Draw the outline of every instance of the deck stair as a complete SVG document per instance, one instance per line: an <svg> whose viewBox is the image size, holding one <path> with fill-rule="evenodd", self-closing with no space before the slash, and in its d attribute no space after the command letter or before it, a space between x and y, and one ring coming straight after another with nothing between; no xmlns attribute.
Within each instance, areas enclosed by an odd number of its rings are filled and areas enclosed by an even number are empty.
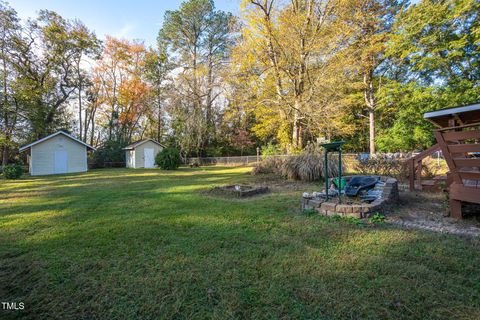
<svg viewBox="0 0 480 320"><path fill-rule="evenodd" d="M474 104L442 109L425 113L424 118L438 128L434 132L435 137L444 157L449 169L448 178L445 185L448 189L450 215L455 218L463 218L462 207L472 206L476 207L480 206L480 103L474 103ZM415 169L413 161L411 161L411 171ZM411 189L415 184L411 182Z"/></svg>
<svg viewBox="0 0 480 320"><path fill-rule="evenodd" d="M449 186L449 193L450 211L452 216L458 218L462 218L462 202L467 202L480 204L480 158L477 157L477 151L480 145L480 122L465 125L443 128L436 130L435 134L437 141L441 148L450 170L450 175L452 182Z"/></svg>

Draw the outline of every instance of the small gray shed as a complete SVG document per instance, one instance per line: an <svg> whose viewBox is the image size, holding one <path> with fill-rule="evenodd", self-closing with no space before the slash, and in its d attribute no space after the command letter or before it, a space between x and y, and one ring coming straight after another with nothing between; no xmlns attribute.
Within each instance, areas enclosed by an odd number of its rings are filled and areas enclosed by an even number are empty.
<svg viewBox="0 0 480 320"><path fill-rule="evenodd" d="M28 159L29 167L29 171L31 175L45 175L84 172L88 171L87 158L87 151L96 149L82 141L77 139L61 130L55 133L20 148L19 152L29 151Z"/></svg>
<svg viewBox="0 0 480 320"><path fill-rule="evenodd" d="M158 153L163 150L164 146L158 142L152 139L145 139L132 144L124 148L126 152L126 168L155 168L155 158Z"/></svg>

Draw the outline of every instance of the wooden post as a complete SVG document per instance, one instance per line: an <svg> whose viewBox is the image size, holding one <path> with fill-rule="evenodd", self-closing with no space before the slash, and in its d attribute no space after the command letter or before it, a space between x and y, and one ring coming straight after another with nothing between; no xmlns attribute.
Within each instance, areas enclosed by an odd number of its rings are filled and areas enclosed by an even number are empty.
<svg viewBox="0 0 480 320"><path fill-rule="evenodd" d="M337 176L338 182L338 193L339 203L342 203L341 199L342 183L341 184L342 176L342 161L341 163L342 157L342 150L341 145L338 150L338 158L339 156L338 163L338 178Z"/></svg>
<svg viewBox="0 0 480 320"><path fill-rule="evenodd" d="M415 180L418 180L419 184L419 190L422 190L422 186L421 182L422 178L422 160L420 160L419 162L418 160L416 171L416 176Z"/></svg>
<svg viewBox="0 0 480 320"><path fill-rule="evenodd" d="M328 202L329 198L328 189L329 185L328 180L328 152L325 148L325 179L326 195L326 199Z"/></svg>
<svg viewBox="0 0 480 320"><path fill-rule="evenodd" d="M415 170L414 166L415 163L413 158L409 159L409 175L410 191L414 191L415 189Z"/></svg>
<svg viewBox="0 0 480 320"><path fill-rule="evenodd" d="M450 199L449 202L450 215L454 218L459 219L463 218L462 217L461 205L461 201L452 199Z"/></svg>

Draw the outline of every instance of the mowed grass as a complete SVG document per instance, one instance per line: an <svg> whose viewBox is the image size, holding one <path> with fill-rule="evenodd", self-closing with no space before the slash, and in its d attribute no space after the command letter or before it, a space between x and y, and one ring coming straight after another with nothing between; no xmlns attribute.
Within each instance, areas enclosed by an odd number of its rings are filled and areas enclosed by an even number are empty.
<svg viewBox="0 0 480 320"><path fill-rule="evenodd" d="M204 192L215 185L253 181L246 168L209 167L174 171L113 169L92 171L85 174L42 177L0 182L0 301L25 302L25 311L0 311L0 318L102 319L480 319L480 246L476 240L419 231L409 231L387 226L367 227L301 213L299 209L300 191L287 188L247 200L234 200L209 196Z"/></svg>

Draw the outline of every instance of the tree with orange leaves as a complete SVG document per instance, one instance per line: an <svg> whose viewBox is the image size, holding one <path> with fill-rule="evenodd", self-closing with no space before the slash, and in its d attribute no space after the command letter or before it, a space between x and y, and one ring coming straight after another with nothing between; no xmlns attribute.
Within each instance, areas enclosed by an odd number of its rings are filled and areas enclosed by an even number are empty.
<svg viewBox="0 0 480 320"><path fill-rule="evenodd" d="M104 104L103 116L104 124L107 129L107 140L118 139L130 142L136 132L141 137L145 129L142 125L142 119L145 115L148 107L149 87L143 76L143 72L145 64L145 57L147 50L143 44L131 41L118 39L108 36L105 43L105 47L101 58L95 70L102 87L102 92Z"/></svg>

